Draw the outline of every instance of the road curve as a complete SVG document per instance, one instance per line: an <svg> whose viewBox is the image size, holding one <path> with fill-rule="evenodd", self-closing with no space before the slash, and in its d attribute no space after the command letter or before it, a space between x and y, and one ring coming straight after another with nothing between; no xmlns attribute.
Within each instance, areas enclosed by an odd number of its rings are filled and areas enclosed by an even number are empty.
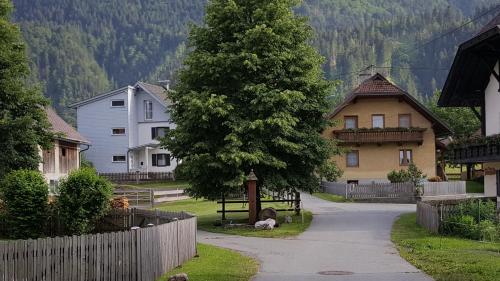
<svg viewBox="0 0 500 281"><path fill-rule="evenodd" d="M243 252L260 260L261 264L260 270L253 280L258 281L302 281L306 280L373 281L431 281L432 279L401 258L390 240L390 233L393 222L401 214L415 211L415 205L407 204L334 203L322 200L304 193L302 199L305 208L312 211L314 216L311 226L302 234L294 238L283 239L244 237L210 233L200 231L198 237L199 242L210 244Z"/></svg>

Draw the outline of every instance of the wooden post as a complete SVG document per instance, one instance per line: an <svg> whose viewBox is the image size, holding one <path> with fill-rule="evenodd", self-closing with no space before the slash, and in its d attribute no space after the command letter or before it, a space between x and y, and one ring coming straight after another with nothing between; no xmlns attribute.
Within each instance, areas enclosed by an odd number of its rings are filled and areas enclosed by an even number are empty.
<svg viewBox="0 0 500 281"><path fill-rule="evenodd" d="M150 189L150 194L151 208L154 208L155 204L155 198L153 189Z"/></svg>
<svg viewBox="0 0 500 281"><path fill-rule="evenodd" d="M300 192L296 191L295 194L295 202L294 200L295 205L294 208L295 206L295 211L296 215L299 215L301 210L300 207L301 198L300 197Z"/></svg>
<svg viewBox="0 0 500 281"><path fill-rule="evenodd" d="M226 215L225 212L226 214L225 201L225 195L223 192L222 197L222 217L221 219L223 223L226 219Z"/></svg>
<svg viewBox="0 0 500 281"><path fill-rule="evenodd" d="M257 213L257 190L256 183L258 179L257 178L252 169L247 177L248 196L249 218L249 224L254 224L256 223L258 214Z"/></svg>

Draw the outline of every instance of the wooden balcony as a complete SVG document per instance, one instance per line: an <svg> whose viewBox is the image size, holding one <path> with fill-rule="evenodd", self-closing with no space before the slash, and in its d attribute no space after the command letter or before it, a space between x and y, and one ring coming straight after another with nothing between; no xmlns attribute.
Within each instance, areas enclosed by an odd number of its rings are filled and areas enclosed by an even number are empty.
<svg viewBox="0 0 500 281"><path fill-rule="evenodd" d="M424 142L424 134L425 128L413 128L409 129L397 128L385 128L383 129L372 129L340 130L334 131L334 138L340 141L341 144L354 144L358 145L363 144L372 144L395 143L401 144L406 143L416 143L420 145Z"/></svg>
<svg viewBox="0 0 500 281"><path fill-rule="evenodd" d="M452 163L459 164L486 163L484 162L500 162L500 144L471 144L469 145L464 145L460 147L456 147L448 151L448 155L449 159Z"/></svg>

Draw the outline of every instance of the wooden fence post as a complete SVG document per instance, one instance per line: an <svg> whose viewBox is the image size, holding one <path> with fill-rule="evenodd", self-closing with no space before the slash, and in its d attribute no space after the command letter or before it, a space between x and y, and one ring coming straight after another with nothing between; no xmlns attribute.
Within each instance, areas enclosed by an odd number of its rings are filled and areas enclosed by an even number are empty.
<svg viewBox="0 0 500 281"><path fill-rule="evenodd" d="M248 194L249 208L249 224L253 224L252 225L256 223L258 214L257 213L257 194L256 183L258 179L257 178L252 169L247 177Z"/></svg>
<svg viewBox="0 0 500 281"><path fill-rule="evenodd" d="M154 208L155 204L155 198L153 189L150 189L150 194L151 208Z"/></svg>
<svg viewBox="0 0 500 281"><path fill-rule="evenodd" d="M295 195L295 211L296 215L299 215L301 211L300 206L301 199L300 196L300 192L297 192L296 190Z"/></svg>
<svg viewBox="0 0 500 281"><path fill-rule="evenodd" d="M226 203L225 205L225 195L223 192L222 197L222 215L221 220L224 221L226 220L225 207Z"/></svg>

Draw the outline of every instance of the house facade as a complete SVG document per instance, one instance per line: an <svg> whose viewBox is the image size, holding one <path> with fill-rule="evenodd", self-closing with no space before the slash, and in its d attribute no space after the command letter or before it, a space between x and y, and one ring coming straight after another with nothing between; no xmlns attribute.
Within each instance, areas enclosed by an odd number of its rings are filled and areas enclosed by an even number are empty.
<svg viewBox="0 0 500 281"><path fill-rule="evenodd" d="M161 148L158 139L175 126L170 120L168 109L170 102L167 97L167 90L160 86L139 82L134 85L108 92L72 105L77 111L77 130L92 143L91 147L84 152L86 159L92 162L97 171L101 173L161 172L173 172L178 162L171 157L169 151Z"/></svg>
<svg viewBox="0 0 500 281"><path fill-rule="evenodd" d="M382 75L378 73L363 82L347 96L343 103L339 106L329 115L329 119L334 121L334 126L325 130L323 134L325 138L336 139L346 152L333 159L344 172L339 182L357 183L362 184L374 182L381 183L388 182L387 174L393 170L407 169L410 163L415 163L429 178L438 174L436 162L436 137L449 135L450 131L446 125L439 120L412 96L389 81Z"/></svg>
<svg viewBox="0 0 500 281"><path fill-rule="evenodd" d="M500 71L499 67L500 49L500 13L476 35L460 45L442 91L438 105L444 107L469 107L482 122L481 136L462 144L454 146L449 153L450 160L457 164L483 164L484 175L485 196L500 196L500 82Z"/></svg>
<svg viewBox="0 0 500 281"><path fill-rule="evenodd" d="M67 123L51 108L46 108L47 117L53 132L57 134L57 138L54 140L54 144L52 148L48 150L40 150L40 154L42 161L39 166L39 169L42 173L51 187L57 186L58 181L63 177L68 175L71 171L80 168L80 146L89 146L89 141L80 134L71 126Z"/></svg>

